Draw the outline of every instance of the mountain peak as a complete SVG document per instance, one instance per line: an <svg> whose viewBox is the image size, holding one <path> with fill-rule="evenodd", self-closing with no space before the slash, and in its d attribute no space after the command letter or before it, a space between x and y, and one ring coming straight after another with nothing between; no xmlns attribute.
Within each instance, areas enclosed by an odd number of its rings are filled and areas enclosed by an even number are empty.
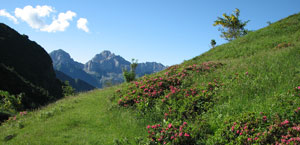
<svg viewBox="0 0 300 145"><path fill-rule="evenodd" d="M59 50L55 50L50 53L50 56L53 57L57 57L67 59L71 59L71 57L68 53L61 49L57 49Z"/></svg>
<svg viewBox="0 0 300 145"><path fill-rule="evenodd" d="M64 53L68 53L62 49L57 49L59 50L55 50L52 52Z"/></svg>
<svg viewBox="0 0 300 145"><path fill-rule="evenodd" d="M73 58L71 58L70 54L65 51L61 49L57 49L59 50L55 50L50 53L50 56L53 62L54 67L58 70L61 70L57 67L60 66L63 64L72 64L77 68L81 68L79 69L83 68L83 64L80 63L73 60Z"/></svg>
<svg viewBox="0 0 300 145"><path fill-rule="evenodd" d="M99 54L95 55L95 57L91 60L96 61L100 61L113 58L115 57L115 54L110 52L109 50L105 50L103 51Z"/></svg>
<svg viewBox="0 0 300 145"><path fill-rule="evenodd" d="M107 57L113 54L108 50L105 50L100 53L102 56L106 56Z"/></svg>

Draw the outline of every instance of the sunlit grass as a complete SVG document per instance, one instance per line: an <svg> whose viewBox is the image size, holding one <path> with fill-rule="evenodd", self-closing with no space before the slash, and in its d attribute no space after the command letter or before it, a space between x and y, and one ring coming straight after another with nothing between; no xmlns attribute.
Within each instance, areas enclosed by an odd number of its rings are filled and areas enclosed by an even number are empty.
<svg viewBox="0 0 300 145"><path fill-rule="evenodd" d="M146 132L144 127L146 123L141 120L136 120L132 111L115 108L112 107L109 98L115 89L116 88L110 88L108 89L91 91L74 97L69 97L61 100L42 109L30 113L22 118L22 124L24 124L24 128L19 128L16 122L7 123L0 127L0 144L31 144L29 145L40 144L83 144L113 144L114 139L126 138L133 139L140 136L144 136ZM15 135L12 139L6 142L2 140L9 135Z"/></svg>

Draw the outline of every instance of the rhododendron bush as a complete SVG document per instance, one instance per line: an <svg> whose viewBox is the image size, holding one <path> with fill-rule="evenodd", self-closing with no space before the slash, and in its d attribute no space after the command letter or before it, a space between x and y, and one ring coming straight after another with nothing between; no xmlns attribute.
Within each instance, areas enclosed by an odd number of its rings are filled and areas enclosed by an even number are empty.
<svg viewBox="0 0 300 145"><path fill-rule="evenodd" d="M284 119L280 116L276 115L269 119L267 116L255 117L254 113L246 114L239 120L232 123L228 123L220 133L218 139L217 144L271 144L300 144L300 107L289 117L292 119Z"/></svg>
<svg viewBox="0 0 300 145"><path fill-rule="evenodd" d="M147 76L129 84L128 88L123 90L117 90L116 93L118 98L118 105L124 107L133 107L139 110L139 114L152 114L154 118L158 118L157 120L158 124L147 126L149 142L153 144L194 144L199 133L199 125L195 125L197 120L199 120L199 115L205 112L212 107L217 98L217 91L222 85L215 79L208 83L196 84L193 83L193 77L197 75L203 75L223 65L220 63L210 62L206 62L200 65L191 65L184 68L180 68L176 65L168 68L164 73L164 75L159 75L151 77ZM188 125L187 121L191 122Z"/></svg>
<svg viewBox="0 0 300 145"><path fill-rule="evenodd" d="M218 132L215 142L217 144L267 144L283 145L286 144L300 144L300 106L293 111L289 112L285 112L283 115L277 114L273 116L268 117L261 111L258 117L255 113L247 113L243 115L239 119L235 121L231 121L227 122L225 127ZM296 87L293 92L292 96L285 100L288 102L293 99L293 96L299 97L300 87Z"/></svg>
<svg viewBox="0 0 300 145"><path fill-rule="evenodd" d="M138 80L130 83L121 90L116 90L115 97L117 100L118 106L122 107L135 109L142 118L150 119L155 124L150 124L146 126L148 144L170 144L181 145L208 144L206 143L215 144L300 144L300 107L288 113L294 106L300 105L300 103L295 102L295 98L300 98L300 86L294 87L291 91L287 91L288 94L281 94L274 98L274 105L278 107L278 113L271 114L242 112L240 116L229 116L224 118L226 122L217 128L213 128L213 124L206 121L205 113L209 111L213 112L212 108L225 97L220 96L220 91L225 89L227 86L244 88L251 79L255 78L255 75L246 71L232 74L231 79L226 82L226 86L216 78L212 77L207 77L208 82L201 82L193 80L201 77L205 77L211 72L222 66L224 64L213 62L206 62L196 66L196 64L182 67L177 65L170 67L161 74L142 77Z"/></svg>

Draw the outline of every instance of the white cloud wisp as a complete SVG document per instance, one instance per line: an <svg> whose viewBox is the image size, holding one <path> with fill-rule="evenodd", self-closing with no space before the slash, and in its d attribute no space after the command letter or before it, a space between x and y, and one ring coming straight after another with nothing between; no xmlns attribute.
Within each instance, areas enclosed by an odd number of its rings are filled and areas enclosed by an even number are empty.
<svg viewBox="0 0 300 145"><path fill-rule="evenodd" d="M49 17L50 13L54 12L54 9L50 6L46 6L48 5L41 6L37 5L35 8L29 5L27 7L26 5L23 9L19 8L16 8L15 11L15 16L26 22L29 26L35 29L39 29L45 26L45 23L43 19L45 17Z"/></svg>
<svg viewBox="0 0 300 145"><path fill-rule="evenodd" d="M66 13L61 13L59 14L57 19L54 19L50 25L46 25L41 29L40 29L41 31L52 32L61 31L65 31L66 28L69 27L70 23L68 22L70 21L74 18L72 17L76 17L76 13L71 11L67 11Z"/></svg>
<svg viewBox="0 0 300 145"><path fill-rule="evenodd" d="M61 12L56 15L56 11L55 11L54 7L53 7L46 5L42 5L44 6L37 5L36 7L30 6L32 5L28 5L23 8L15 8L14 15L16 16L14 16L9 13L4 9L0 9L0 16L6 17L7 18L11 21L12 21L16 24L17 24L19 19L27 23L31 28L46 32L50 32L65 31L70 25L70 23L77 14L74 12L69 10L65 12L66 13ZM87 24L88 22L86 18L80 18L77 22L77 28L82 30L86 32L89 32L89 27L88 29ZM53 18L50 22L49 18Z"/></svg>
<svg viewBox="0 0 300 145"><path fill-rule="evenodd" d="M17 19L9 13L4 9L1 9L0 12L0 16L6 17L11 21L13 21L16 25L18 23Z"/></svg>
<svg viewBox="0 0 300 145"><path fill-rule="evenodd" d="M87 24L88 22L86 18L80 18L77 22L77 28L82 30L86 32L89 32L89 27L88 29Z"/></svg>

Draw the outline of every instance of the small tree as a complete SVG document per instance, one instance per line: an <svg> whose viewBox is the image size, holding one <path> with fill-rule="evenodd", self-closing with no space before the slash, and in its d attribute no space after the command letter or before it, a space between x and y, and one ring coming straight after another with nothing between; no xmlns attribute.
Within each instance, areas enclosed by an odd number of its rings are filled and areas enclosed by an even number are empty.
<svg viewBox="0 0 300 145"><path fill-rule="evenodd" d="M75 90L69 83L69 81L65 81L64 83L63 81L62 88L64 97L65 96L71 96L75 95Z"/></svg>
<svg viewBox="0 0 300 145"><path fill-rule="evenodd" d="M216 41L213 39L212 38L210 45L211 43L211 47L214 48L215 48L216 44Z"/></svg>
<svg viewBox="0 0 300 145"><path fill-rule="evenodd" d="M138 63L138 61L134 59L132 59L132 63L130 64L130 68L131 68L130 72L125 68L122 69L124 78L126 82L130 82L134 80L135 80L136 72L135 73L136 68L138 65L137 61Z"/></svg>
<svg viewBox="0 0 300 145"><path fill-rule="evenodd" d="M231 41L239 37L246 35L248 32L249 31L244 28L249 21L243 22L239 19L240 10L236 8L234 12L234 14L228 15L224 13L223 16L223 18L219 17L218 18L214 23L213 26L221 25L223 27L219 28L219 31L221 31L221 37L225 39L226 40Z"/></svg>

